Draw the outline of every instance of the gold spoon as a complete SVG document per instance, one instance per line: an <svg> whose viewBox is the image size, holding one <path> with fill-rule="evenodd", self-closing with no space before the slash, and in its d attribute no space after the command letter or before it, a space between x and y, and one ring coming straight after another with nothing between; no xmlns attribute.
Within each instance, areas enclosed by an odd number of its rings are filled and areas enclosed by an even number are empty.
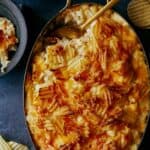
<svg viewBox="0 0 150 150"><path fill-rule="evenodd" d="M107 10L113 7L119 0L110 0L112 1L108 1L108 3L101 8L98 12L84 23L78 27L71 25L63 25L63 26L59 28L54 31L54 34L60 37L65 37L71 39L77 38L81 36L82 36L85 31L85 28L95 20L99 17Z"/></svg>

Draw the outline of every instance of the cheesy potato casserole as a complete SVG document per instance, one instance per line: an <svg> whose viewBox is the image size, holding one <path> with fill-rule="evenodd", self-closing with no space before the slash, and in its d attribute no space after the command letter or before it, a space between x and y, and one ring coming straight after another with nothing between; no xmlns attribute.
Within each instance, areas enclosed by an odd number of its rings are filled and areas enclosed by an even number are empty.
<svg viewBox="0 0 150 150"><path fill-rule="evenodd" d="M25 85L26 96L25 107L27 121L34 141L38 149L43 150L137 150L147 123L146 121L149 110L150 95L149 94L150 88L149 73L142 47L136 35L127 22L114 12L108 10L98 19L88 26L85 33L81 37L74 39L68 39L64 37L59 37L49 34L46 44L34 54L31 63L31 69L28 69ZM101 6L94 4L82 4L67 9L60 14L56 19L57 21L61 20L65 24L72 23L77 25L81 25L90 17L94 15Z"/></svg>
<svg viewBox="0 0 150 150"><path fill-rule="evenodd" d="M14 26L11 21L6 18L2 17L0 17L0 71L3 72L4 72L10 61L9 59L9 55L10 51L15 51L16 49L16 45L18 41L18 40L15 34L15 30Z"/></svg>

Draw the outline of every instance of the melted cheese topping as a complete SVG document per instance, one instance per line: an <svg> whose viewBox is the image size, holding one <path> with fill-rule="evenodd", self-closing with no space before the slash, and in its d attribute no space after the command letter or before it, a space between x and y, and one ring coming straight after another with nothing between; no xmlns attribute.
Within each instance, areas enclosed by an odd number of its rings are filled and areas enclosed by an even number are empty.
<svg viewBox="0 0 150 150"><path fill-rule="evenodd" d="M69 149L76 150L104 150L108 149L115 150L136 150L141 139L141 135L144 131L146 123L145 120L149 110L149 93L150 89L149 82L149 74L142 49L138 40L135 34L124 20L115 13L107 10L104 15L90 25L83 36L77 39L70 40L64 37L61 39L57 38L56 44L46 45L44 51L36 53L32 61L32 73L28 72L26 82L26 112L28 124L34 140L38 148L42 150L65 150ZM82 24L88 18L94 14L99 8L97 5L80 5L64 11L58 18L64 18L64 22L67 23L73 20L78 24Z"/></svg>
<svg viewBox="0 0 150 150"><path fill-rule="evenodd" d="M1 69L0 71L3 72L4 72L4 70L8 65L8 64L10 61L8 57L10 51L15 51L16 49L16 47L15 47L18 41L15 35L15 30L14 26L11 22L11 21L3 17L0 17L0 65L1 65L0 69Z"/></svg>

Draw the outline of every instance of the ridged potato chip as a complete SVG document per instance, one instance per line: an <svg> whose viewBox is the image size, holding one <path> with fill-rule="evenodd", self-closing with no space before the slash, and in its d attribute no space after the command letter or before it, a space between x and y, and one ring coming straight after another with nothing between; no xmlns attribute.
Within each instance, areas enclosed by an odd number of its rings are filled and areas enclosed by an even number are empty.
<svg viewBox="0 0 150 150"><path fill-rule="evenodd" d="M8 142L8 144L11 148L13 150L29 150L27 147L27 146L17 143L13 141L9 141L11 142Z"/></svg>
<svg viewBox="0 0 150 150"><path fill-rule="evenodd" d="M0 150L12 150L5 140L4 140L2 136L0 136Z"/></svg>

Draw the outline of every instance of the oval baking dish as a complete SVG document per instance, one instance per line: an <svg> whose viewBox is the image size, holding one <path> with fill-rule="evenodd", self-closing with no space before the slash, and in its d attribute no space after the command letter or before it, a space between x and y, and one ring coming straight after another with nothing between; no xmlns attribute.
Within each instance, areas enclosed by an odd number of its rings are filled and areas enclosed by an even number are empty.
<svg viewBox="0 0 150 150"><path fill-rule="evenodd" d="M61 10L58 15L48 22L39 35L34 45L27 65L24 86L24 98L25 114L27 117L27 123L35 145L39 149L68 149L70 148L81 149L79 148L92 150L105 149L137 150L142 140L148 122L150 105L149 88L150 90L149 79L150 73L147 59L142 45L135 32L125 19L115 12L110 10L104 13L104 18L100 16L99 23L95 21L87 28L87 32L83 38L70 40L57 37L54 31L64 24L76 23L76 25L82 24L91 15L89 11L97 11L102 6L94 3L87 3L70 6L71 1L68 0L65 9ZM81 9L85 15L90 15L85 17L79 15ZM118 50L113 43L112 40L117 41ZM69 17L72 12L75 19ZM65 59L59 56L65 54ZM63 64L67 59L71 60ZM121 35L118 39L114 37ZM112 38L106 40L107 36ZM132 43L135 46L133 51ZM84 54L88 51L89 55ZM94 36L100 33L100 36ZM128 53L125 53L129 50L132 50ZM116 53L117 49L120 53ZM53 59L56 55L57 59ZM123 58L124 62L121 61Z"/></svg>

